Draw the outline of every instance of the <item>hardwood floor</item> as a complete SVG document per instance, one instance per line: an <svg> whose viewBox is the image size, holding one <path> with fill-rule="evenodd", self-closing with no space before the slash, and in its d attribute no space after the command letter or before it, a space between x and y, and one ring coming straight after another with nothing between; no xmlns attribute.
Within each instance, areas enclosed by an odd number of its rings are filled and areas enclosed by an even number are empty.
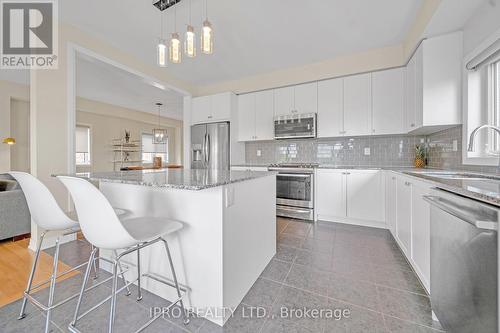
<svg viewBox="0 0 500 333"><path fill-rule="evenodd" d="M0 307L10 303L18 299L22 298L24 292L34 258L35 253L28 249L29 238L17 241L0 241ZM43 251L40 254L38 265L34 280L34 285L49 278L51 274L53 261L53 257ZM72 268L59 260L58 269L59 274L60 273ZM80 273L73 272L57 280L63 280ZM47 287L48 284L40 288L41 289Z"/></svg>

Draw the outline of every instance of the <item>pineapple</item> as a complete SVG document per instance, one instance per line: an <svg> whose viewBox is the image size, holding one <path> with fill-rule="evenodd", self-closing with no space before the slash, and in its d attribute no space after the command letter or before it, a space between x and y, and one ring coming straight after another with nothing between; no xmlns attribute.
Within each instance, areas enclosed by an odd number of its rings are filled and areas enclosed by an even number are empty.
<svg viewBox="0 0 500 333"><path fill-rule="evenodd" d="M422 145L416 145L415 150L415 159L414 164L416 168L424 168L426 165L425 151L425 147Z"/></svg>

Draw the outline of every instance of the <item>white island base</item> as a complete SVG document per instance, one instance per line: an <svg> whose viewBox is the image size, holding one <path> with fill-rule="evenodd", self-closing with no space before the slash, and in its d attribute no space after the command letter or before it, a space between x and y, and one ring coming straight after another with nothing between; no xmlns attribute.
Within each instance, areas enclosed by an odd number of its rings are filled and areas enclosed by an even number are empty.
<svg viewBox="0 0 500 333"><path fill-rule="evenodd" d="M193 309L195 313L217 324L222 326L232 313L223 309L233 309L238 306L245 295L262 272L276 252L276 209L275 204L276 182L274 173L266 176L201 190L176 189L101 181L99 187L113 206L127 209L134 215L166 217L180 221L185 227L177 233L167 238L172 254L179 283L190 290L185 297L185 306ZM160 242L141 250L141 271L172 279L164 245ZM141 283L143 288L170 301L177 299L174 289L148 278L142 278ZM137 276L136 263L136 253L125 256L121 261L131 269L124 275L128 281L133 280ZM112 266L101 260L100 266L110 272ZM101 256L108 258L113 257L110 251L101 250Z"/></svg>

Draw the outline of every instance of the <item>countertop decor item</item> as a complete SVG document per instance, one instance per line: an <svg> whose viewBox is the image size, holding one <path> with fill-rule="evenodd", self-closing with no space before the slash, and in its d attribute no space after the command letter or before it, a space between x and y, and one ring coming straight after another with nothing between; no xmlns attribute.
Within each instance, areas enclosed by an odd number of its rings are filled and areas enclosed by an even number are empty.
<svg viewBox="0 0 500 333"><path fill-rule="evenodd" d="M422 145L416 145L415 150L415 157L414 164L416 168L424 168L426 165L426 150L424 146Z"/></svg>
<svg viewBox="0 0 500 333"><path fill-rule="evenodd" d="M9 137L4 139L3 138L3 143L6 144L10 145L14 145L16 142L15 138Z"/></svg>

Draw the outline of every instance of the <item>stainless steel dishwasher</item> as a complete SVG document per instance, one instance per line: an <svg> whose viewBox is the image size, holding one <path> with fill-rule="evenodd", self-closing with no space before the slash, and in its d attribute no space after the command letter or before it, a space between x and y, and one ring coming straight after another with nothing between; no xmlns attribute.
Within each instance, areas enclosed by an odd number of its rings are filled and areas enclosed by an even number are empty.
<svg viewBox="0 0 500 333"><path fill-rule="evenodd" d="M498 316L498 254L497 237L499 208L440 190L435 190L432 195L423 198L431 204L431 264L430 289L432 309L438 318L444 329L451 332L477 332L486 333L499 331Z"/></svg>

